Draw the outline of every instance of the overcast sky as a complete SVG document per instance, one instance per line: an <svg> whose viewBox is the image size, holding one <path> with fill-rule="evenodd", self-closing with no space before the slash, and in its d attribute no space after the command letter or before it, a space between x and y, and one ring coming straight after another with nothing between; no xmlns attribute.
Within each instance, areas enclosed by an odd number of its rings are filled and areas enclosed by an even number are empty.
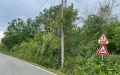
<svg viewBox="0 0 120 75"><path fill-rule="evenodd" d="M44 6L40 9L38 13L35 14L35 13L43 4L46 0L0 0L0 38L4 36L3 35L2 33L7 29L8 25L7 23L11 21L16 18L18 18L18 17L23 19L26 20L27 18L31 18L33 15L34 13L35 15L33 18L38 15L40 11L41 11L45 8L49 8L51 5L55 6L53 5L57 5L61 3L61 0L48 0ZM74 3L75 8L79 9L80 10L84 8L84 7L88 7L92 8L96 7L98 1L104 1L102 0L67 0L67 5L71 5L69 4ZM117 10L116 12L120 11L120 8L115 9ZM93 5L95 7L92 7ZM92 6L90 6L91 4ZM79 1L81 2L78 2Z"/></svg>

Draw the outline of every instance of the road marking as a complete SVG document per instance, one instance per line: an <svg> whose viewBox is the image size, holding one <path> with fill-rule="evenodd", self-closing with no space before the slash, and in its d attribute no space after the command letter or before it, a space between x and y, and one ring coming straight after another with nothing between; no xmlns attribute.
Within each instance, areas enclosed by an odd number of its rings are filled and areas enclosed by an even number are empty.
<svg viewBox="0 0 120 75"><path fill-rule="evenodd" d="M58 75L54 73L44 69L39 67L26 62L13 57L5 54L1 53L2 54L12 58L16 60L20 61L29 65L37 68L47 72L53 74L54 75Z"/></svg>

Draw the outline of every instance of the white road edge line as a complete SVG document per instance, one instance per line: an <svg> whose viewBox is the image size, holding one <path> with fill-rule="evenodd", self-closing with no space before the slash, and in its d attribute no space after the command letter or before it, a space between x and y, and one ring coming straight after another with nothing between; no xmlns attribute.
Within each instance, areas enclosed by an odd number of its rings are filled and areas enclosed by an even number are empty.
<svg viewBox="0 0 120 75"><path fill-rule="evenodd" d="M42 70L52 74L54 75L58 75L54 73L44 69L39 67L26 62L13 57L8 55L4 54L5 55L10 57L14 59L22 62L32 66ZM0 53L2 54L4 53Z"/></svg>

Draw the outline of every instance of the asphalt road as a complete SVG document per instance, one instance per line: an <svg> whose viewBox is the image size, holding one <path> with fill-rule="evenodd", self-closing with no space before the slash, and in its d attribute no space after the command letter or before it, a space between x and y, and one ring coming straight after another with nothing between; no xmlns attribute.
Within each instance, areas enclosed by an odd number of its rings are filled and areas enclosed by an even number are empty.
<svg viewBox="0 0 120 75"><path fill-rule="evenodd" d="M30 64L24 62L20 60L18 60L9 56L5 55L0 53L0 75L57 75L53 73L45 70L41 68L39 68Z"/></svg>

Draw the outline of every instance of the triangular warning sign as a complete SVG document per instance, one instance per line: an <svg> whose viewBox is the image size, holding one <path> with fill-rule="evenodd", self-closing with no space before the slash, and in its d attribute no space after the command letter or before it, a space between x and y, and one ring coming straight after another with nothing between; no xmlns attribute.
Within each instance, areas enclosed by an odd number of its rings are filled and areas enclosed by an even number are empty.
<svg viewBox="0 0 120 75"><path fill-rule="evenodd" d="M106 44L102 44L98 50L97 53L98 54L108 55L109 54L107 49L105 45Z"/></svg>
<svg viewBox="0 0 120 75"><path fill-rule="evenodd" d="M108 40L105 34L103 33L99 39L98 38L98 43L103 44L108 44Z"/></svg>

